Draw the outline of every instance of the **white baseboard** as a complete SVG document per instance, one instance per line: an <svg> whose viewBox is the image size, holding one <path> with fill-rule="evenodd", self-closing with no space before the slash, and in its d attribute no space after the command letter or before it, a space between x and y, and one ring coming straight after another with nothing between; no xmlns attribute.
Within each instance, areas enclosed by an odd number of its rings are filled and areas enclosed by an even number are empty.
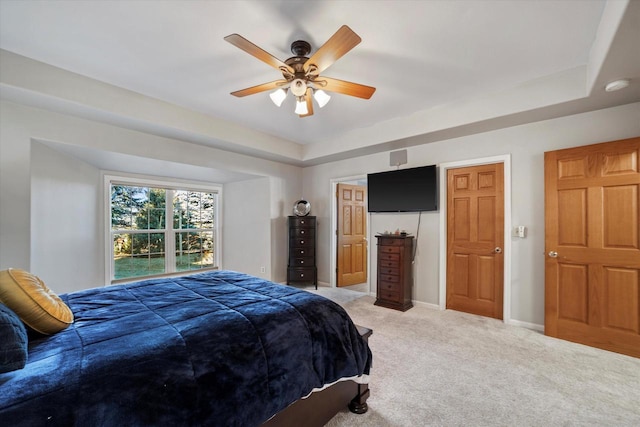
<svg viewBox="0 0 640 427"><path fill-rule="evenodd" d="M544 325L511 319L504 323L511 325L525 328L533 330L544 333ZM416 306L422 306L427 308L436 310L441 311L441 307L437 304L424 302L420 301L412 300L412 303ZM376 298L376 293L377 292L373 291L368 294L372 297Z"/></svg>
<svg viewBox="0 0 640 427"><path fill-rule="evenodd" d="M434 309L440 311L440 307L438 304L428 303L425 302L412 300L412 302L414 305L418 305L432 309Z"/></svg>
<svg viewBox="0 0 640 427"><path fill-rule="evenodd" d="M533 330L541 332L544 332L544 325L527 322L511 319L507 322L507 324L515 326L522 327Z"/></svg>
<svg viewBox="0 0 640 427"><path fill-rule="evenodd" d="M428 303L420 301L412 300L412 302L414 306L418 305L432 309L439 310L441 310L440 309L439 305L431 303ZM378 296L377 295L376 291L373 291L369 293L370 296L375 298Z"/></svg>
<svg viewBox="0 0 640 427"><path fill-rule="evenodd" d="M330 287L330 284L326 282L318 282L318 287ZM287 282L285 281L281 281L283 282L274 282L276 283L284 285L287 285Z"/></svg>

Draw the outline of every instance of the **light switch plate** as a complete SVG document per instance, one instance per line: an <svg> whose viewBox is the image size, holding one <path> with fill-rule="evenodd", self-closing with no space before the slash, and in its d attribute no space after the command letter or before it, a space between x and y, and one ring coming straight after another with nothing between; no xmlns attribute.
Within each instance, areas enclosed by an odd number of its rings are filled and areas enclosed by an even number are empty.
<svg viewBox="0 0 640 427"><path fill-rule="evenodd" d="M527 227L525 226L516 226L513 231L513 236L521 238L525 238L527 234Z"/></svg>

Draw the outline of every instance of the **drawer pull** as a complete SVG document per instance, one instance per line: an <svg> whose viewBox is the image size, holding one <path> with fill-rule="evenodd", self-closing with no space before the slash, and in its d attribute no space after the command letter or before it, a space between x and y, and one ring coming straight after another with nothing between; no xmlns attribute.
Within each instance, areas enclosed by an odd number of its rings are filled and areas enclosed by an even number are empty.
<svg viewBox="0 0 640 427"><path fill-rule="evenodd" d="M303 250L299 252L302 254L304 254L304 250Z"/></svg>
<svg viewBox="0 0 640 427"><path fill-rule="evenodd" d="M301 244L304 244L305 243L304 240L301 240Z"/></svg>
<svg viewBox="0 0 640 427"><path fill-rule="evenodd" d="M300 277L304 277L304 274L302 273L301 272Z"/></svg>
<svg viewBox="0 0 640 427"><path fill-rule="evenodd" d="M303 220L299 221L302 223L300 224L305 224L305 221Z"/></svg>
<svg viewBox="0 0 640 427"><path fill-rule="evenodd" d="M300 233L303 234L306 232L303 230L301 230Z"/></svg>
<svg viewBox="0 0 640 427"><path fill-rule="evenodd" d="M302 260L301 259L300 264L304 264L304 261Z"/></svg>

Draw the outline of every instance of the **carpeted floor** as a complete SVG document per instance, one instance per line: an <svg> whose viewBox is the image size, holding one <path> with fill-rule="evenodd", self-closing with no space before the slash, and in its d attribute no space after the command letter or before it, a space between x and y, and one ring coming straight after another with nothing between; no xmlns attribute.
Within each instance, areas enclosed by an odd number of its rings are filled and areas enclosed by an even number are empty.
<svg viewBox="0 0 640 427"><path fill-rule="evenodd" d="M440 311L418 305L404 313L375 306L373 297L355 292L321 287L317 292L342 304L356 323L373 329L370 345L374 358L370 384L369 412L362 415L352 414L345 410L334 417L327 426L561 426L640 426L640 359L630 357L547 337L540 333L519 327L506 325L500 321L450 310Z"/></svg>

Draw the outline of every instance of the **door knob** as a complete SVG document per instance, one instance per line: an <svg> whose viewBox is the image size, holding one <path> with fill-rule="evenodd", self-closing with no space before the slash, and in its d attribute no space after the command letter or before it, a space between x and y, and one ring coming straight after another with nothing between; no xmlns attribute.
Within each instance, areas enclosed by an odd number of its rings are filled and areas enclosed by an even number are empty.
<svg viewBox="0 0 640 427"><path fill-rule="evenodd" d="M550 251L548 254L548 256L552 258L556 258L558 257L558 253L555 251Z"/></svg>
<svg viewBox="0 0 640 427"><path fill-rule="evenodd" d="M502 253L502 249L501 247L497 247L494 249L494 253L498 254Z"/></svg>

